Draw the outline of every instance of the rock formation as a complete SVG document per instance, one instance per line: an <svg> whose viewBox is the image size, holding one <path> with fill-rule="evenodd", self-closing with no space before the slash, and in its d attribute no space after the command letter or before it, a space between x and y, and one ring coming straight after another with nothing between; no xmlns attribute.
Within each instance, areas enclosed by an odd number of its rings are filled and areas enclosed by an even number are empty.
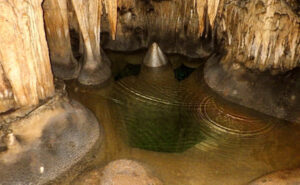
<svg viewBox="0 0 300 185"><path fill-rule="evenodd" d="M71 184L80 185L86 184L93 185L150 185L148 184L155 185L162 185L163 183L157 178L153 176L149 169L143 164L139 162L133 160L123 159L113 161L108 164L103 168L93 170L85 174L74 180Z"/></svg>
<svg viewBox="0 0 300 185"><path fill-rule="evenodd" d="M43 4L44 16L46 31L47 38L47 42L49 47L51 62L53 70L55 76L60 78L66 80L72 79L78 77L78 75L80 68L78 61L75 58L72 51L70 36L69 29L69 24L67 0L45 0Z"/></svg>
<svg viewBox="0 0 300 185"><path fill-rule="evenodd" d="M19 184L44 184L54 179L63 173L76 163L94 146L100 135L98 122L91 112L87 110L80 104L67 98L64 85L57 81L54 85L44 27L43 12L41 5L43 0L6 0L0 2L0 114L0 184L18 185ZM51 28L49 32L56 31L57 37L63 39L61 34L67 34L68 30L58 30ZM64 14L62 17L58 17L58 23L64 24L68 22L59 18L65 18ZM72 53L68 52L66 56L70 57ZM52 8L55 4L47 4ZM51 56L58 56L56 52ZM50 20L49 25L54 25ZM56 43L50 43L59 46ZM58 62L64 62L63 59ZM59 1L51 1L54 3Z"/></svg>
<svg viewBox="0 0 300 185"><path fill-rule="evenodd" d="M250 1L229 1L229 3L224 6L224 11L220 19L221 24L220 26L226 36L227 40L225 47L227 51L227 55L221 62L236 62L244 64L247 67L253 69L258 69L261 71L269 70L282 71L290 70L300 65L300 48L299 44L300 40L300 17L285 0L254 0Z"/></svg>
<svg viewBox="0 0 300 185"><path fill-rule="evenodd" d="M86 53L85 61L100 61L92 58L99 58L99 49L92 45L99 45L100 41L99 35L100 27L102 35L102 46L109 49L121 51L130 51L135 50L149 46L153 41L157 42L165 52L175 53L179 53L193 57L207 57L215 50L223 50L224 56L221 63L240 63L250 69L257 69L261 71L270 70L274 72L280 72L287 71L299 66L299 16L297 8L299 5L296 1L274 0L254 0L250 1L228 0L191 0L183 1L179 0L169 1L142 1L134 0L130 1L122 0L117 1L99 0L90 0L81 5L79 1L73 4L79 24L77 30L83 37ZM89 68L97 68L96 62L87 62L83 67L83 73L87 75L84 71ZM88 9L89 4L101 7L98 9ZM94 18L87 18L97 14L99 12L98 21ZM78 12L79 6L85 7ZM91 11L96 12L89 17ZM93 34L86 30L94 30ZM101 15L103 15L101 25L100 23ZM92 46L87 46L89 41ZM104 70L97 69L104 72L108 70ZM68 20L72 23L74 20Z"/></svg>
<svg viewBox="0 0 300 185"><path fill-rule="evenodd" d="M155 177L152 177L151 173L149 173L149 169L146 168L141 164L137 162L130 160L123 160L125 159L121 160L114 161L110 163L105 167L103 171L103 175L101 183L101 185L112 185L116 184L121 185L146 185L150 184L155 185L161 185L163 184L160 180Z"/></svg>
<svg viewBox="0 0 300 185"><path fill-rule="evenodd" d="M4 102L6 108L0 111L5 111L9 108L17 108L23 106L30 106L38 104L40 100L46 99L54 94L54 87L49 58L48 49L45 36L43 20L43 14L41 6L41 0L21 1L8 0L8 1L0 1L0 20L1 24L0 31L0 51L1 75L0 80L5 83L1 83L2 95L8 99L13 97L14 101L8 101Z"/></svg>
<svg viewBox="0 0 300 185"><path fill-rule="evenodd" d="M102 5L102 0L91 0L87 1L81 0L72 0L72 4L76 13L76 16L78 21L84 44L85 52L84 51L83 66L81 72L79 76L79 82L86 85L96 85L102 83L108 79L111 75L110 66L109 61L103 59L105 57L101 57L100 44L100 29L101 25Z"/></svg>

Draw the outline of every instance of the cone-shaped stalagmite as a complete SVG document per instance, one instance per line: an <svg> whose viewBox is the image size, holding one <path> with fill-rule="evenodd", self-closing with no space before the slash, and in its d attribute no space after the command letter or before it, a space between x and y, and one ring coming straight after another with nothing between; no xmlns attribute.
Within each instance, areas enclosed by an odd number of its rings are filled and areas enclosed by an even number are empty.
<svg viewBox="0 0 300 185"><path fill-rule="evenodd" d="M143 64L147 66L148 67L160 67L166 65L167 65L168 62L166 57L160 48L157 43L153 43L150 47L144 59Z"/></svg>
<svg viewBox="0 0 300 185"><path fill-rule="evenodd" d="M7 89L5 89L3 94L11 94L10 91L12 91L16 106L29 106L38 104L40 99L44 99L53 95L54 91L53 77L51 71L47 44L44 31L43 16L41 5L42 1L40 0L31 0L27 1L21 0L8 0L6 1L0 1L0 62L3 69L1 80L2 82L4 77L7 85L0 85Z"/></svg>
<svg viewBox="0 0 300 185"><path fill-rule="evenodd" d="M110 65L108 59L104 57L104 53L100 51L100 24L102 12L102 0L72 0L72 2L78 21L80 29L84 43L85 49L83 60L83 66L78 79L80 83L87 85L94 85L99 84L107 80L111 75Z"/></svg>
<svg viewBox="0 0 300 185"><path fill-rule="evenodd" d="M54 74L55 76L65 80L72 79L77 77L80 69L79 63L76 60L73 55L71 46L69 29L68 16L67 0L45 0L43 4L44 16L46 31L47 39L50 52L50 57Z"/></svg>

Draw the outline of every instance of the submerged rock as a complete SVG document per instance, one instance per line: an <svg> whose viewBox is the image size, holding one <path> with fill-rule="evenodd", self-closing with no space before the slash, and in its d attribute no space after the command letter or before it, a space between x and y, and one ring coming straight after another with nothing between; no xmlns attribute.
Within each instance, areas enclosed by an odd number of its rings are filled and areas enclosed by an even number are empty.
<svg viewBox="0 0 300 185"><path fill-rule="evenodd" d="M249 185L299 185L300 183L300 168L296 169L290 170L285 170L272 173L262 177L248 184Z"/></svg>

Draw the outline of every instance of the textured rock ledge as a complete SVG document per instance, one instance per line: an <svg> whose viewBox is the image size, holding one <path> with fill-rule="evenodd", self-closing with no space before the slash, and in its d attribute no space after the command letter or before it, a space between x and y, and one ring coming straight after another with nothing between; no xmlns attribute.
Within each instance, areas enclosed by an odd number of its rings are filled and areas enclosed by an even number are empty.
<svg viewBox="0 0 300 185"><path fill-rule="evenodd" d="M43 104L25 114L17 113L13 116L7 117L10 122L3 123L0 132L1 139L0 146L0 181L2 185L36 184L37 185L46 183L65 173L71 167L82 159L85 155L93 147L97 140L103 137L102 128L99 132L99 125L93 114L76 101L70 100L64 96L58 95Z"/></svg>
<svg viewBox="0 0 300 185"><path fill-rule="evenodd" d="M277 118L287 120L294 123L300 123L300 69L296 69L285 74L273 75L266 73L262 73L248 70L240 64L236 63L232 63L220 64L220 59L217 57L213 57L205 64L204 75L205 81L208 85L212 89L224 98L235 103L255 110Z"/></svg>

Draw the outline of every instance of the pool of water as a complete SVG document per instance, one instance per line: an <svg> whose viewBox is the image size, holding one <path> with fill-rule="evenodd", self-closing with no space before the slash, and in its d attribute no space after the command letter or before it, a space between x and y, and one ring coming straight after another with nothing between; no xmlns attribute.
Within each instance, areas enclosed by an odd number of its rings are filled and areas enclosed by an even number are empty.
<svg viewBox="0 0 300 185"><path fill-rule="evenodd" d="M113 64L113 78L108 82L100 87L87 87L79 85L76 81L67 81L67 89L70 97L77 100L92 111L104 128L105 138L98 149L94 150L88 164L65 178L59 184L69 184L79 175L83 175L93 169L101 168L111 161L118 159L133 159L144 163L151 167L155 174L159 178L167 185L238 185L245 184L260 176L273 171L300 166L300 125L278 120L228 102L221 99L208 88L203 81L202 68L204 60L196 59L191 60L177 55L168 56L171 65L158 70L148 69L140 66L144 55L144 51L132 54L107 52Z"/></svg>

